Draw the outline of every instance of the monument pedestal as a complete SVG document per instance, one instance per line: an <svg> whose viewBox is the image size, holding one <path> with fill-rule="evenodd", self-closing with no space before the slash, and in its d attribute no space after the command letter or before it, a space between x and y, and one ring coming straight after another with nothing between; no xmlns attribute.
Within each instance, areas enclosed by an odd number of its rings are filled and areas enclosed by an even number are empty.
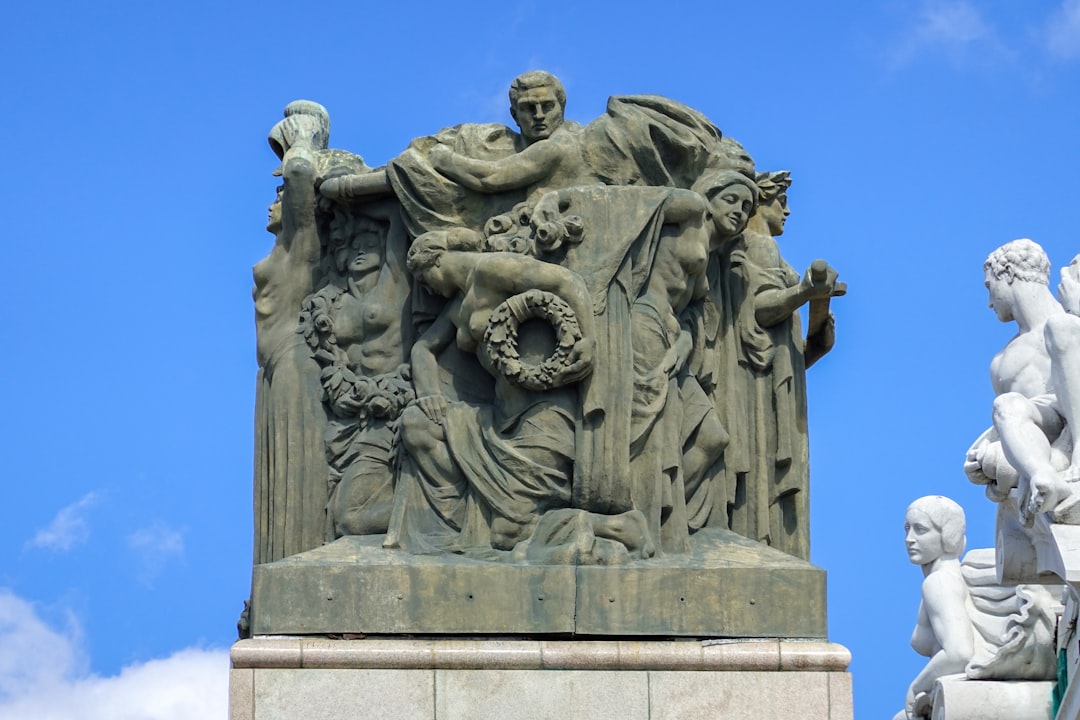
<svg viewBox="0 0 1080 720"><path fill-rule="evenodd" d="M251 619L252 635L398 634L449 635L540 635L826 639L826 572L807 562L722 529L705 529L694 535L693 551L612 566L532 565L471 559L453 555L417 555L381 548L382 535L345 537L316 549L254 568Z"/></svg>
<svg viewBox="0 0 1080 720"><path fill-rule="evenodd" d="M746 640L670 640L664 641L604 640L442 639L371 638L338 640L275 636L238 641L231 650L230 720L332 720L514 719L601 720L694 720L853 720L849 651L841 646L822 641Z"/></svg>

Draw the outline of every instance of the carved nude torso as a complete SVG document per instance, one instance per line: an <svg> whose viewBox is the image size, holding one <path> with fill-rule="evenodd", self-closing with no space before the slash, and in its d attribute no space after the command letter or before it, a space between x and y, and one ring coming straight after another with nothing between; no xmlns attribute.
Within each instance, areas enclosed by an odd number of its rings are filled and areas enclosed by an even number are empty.
<svg viewBox="0 0 1080 720"><path fill-rule="evenodd" d="M1010 392L1016 392L1030 398L1051 392L1049 385L1050 371L1050 358L1047 352L1044 336L1045 323L1040 323L1027 332L1020 333L1009 342L1004 349L995 356L991 363L991 378L996 395Z"/></svg>

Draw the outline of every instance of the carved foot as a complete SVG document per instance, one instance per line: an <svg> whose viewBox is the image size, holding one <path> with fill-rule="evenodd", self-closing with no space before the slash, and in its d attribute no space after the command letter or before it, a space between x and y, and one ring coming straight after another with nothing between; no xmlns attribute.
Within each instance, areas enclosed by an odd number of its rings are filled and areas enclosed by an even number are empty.
<svg viewBox="0 0 1080 720"><path fill-rule="evenodd" d="M654 556L656 552L656 546L649 532L648 522L644 514L638 510L632 510L613 516L593 514L594 524L594 532L598 536L617 541L626 547L632 557L646 559Z"/></svg>
<svg viewBox="0 0 1080 720"><path fill-rule="evenodd" d="M657 554L657 547L649 534L649 522L642 511L633 510L624 514L633 530L624 534L623 542L630 553L645 560Z"/></svg>
<svg viewBox="0 0 1080 720"><path fill-rule="evenodd" d="M1057 515L1060 507L1068 515L1071 511L1071 505L1080 501L1079 497L1072 492L1075 480L1070 481L1066 480L1073 467L1063 473L1059 473L1051 471L1034 475L1030 482L1030 494L1027 504L1027 513L1032 517L1041 512L1053 512L1057 521ZM1070 507L1062 508L1063 504Z"/></svg>

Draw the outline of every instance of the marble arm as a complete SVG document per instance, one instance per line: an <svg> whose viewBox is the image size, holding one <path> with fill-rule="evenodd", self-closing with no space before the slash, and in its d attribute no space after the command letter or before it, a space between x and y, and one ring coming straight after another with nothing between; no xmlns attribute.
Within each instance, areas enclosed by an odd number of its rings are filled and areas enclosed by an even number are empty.
<svg viewBox="0 0 1080 720"><path fill-rule="evenodd" d="M934 683L940 676L963 672L974 651L974 632L965 603L965 597L968 591L959 572L954 575L935 570L923 582L923 608L937 645L937 650L930 656L930 660L910 684L909 700L916 695L932 691Z"/></svg>

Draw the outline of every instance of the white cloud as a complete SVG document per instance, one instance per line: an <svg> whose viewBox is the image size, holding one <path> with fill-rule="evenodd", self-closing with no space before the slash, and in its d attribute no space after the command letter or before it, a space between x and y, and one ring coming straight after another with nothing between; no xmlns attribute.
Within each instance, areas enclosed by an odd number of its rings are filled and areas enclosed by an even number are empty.
<svg viewBox="0 0 1080 720"><path fill-rule="evenodd" d="M128 547L139 557L140 567L139 579L149 585L170 561L183 559L184 541L182 531L173 529L164 523L158 522L149 527L140 529L128 536L127 541Z"/></svg>
<svg viewBox="0 0 1080 720"><path fill-rule="evenodd" d="M947 2L937 2L925 5L914 35L919 42L929 45L934 44L952 46L964 46L991 36L992 31L974 6L965 0Z"/></svg>
<svg viewBox="0 0 1080 720"><path fill-rule="evenodd" d="M1047 26L1045 37L1047 49L1051 54L1059 58L1068 60L1080 57L1080 0L1064 0L1060 8L1054 13Z"/></svg>
<svg viewBox="0 0 1080 720"><path fill-rule="evenodd" d="M905 65L928 53L944 53L953 63L977 57L997 57L1007 53L993 26L988 23L975 5L968 0L925 0L912 25L894 48L891 59L895 65Z"/></svg>
<svg viewBox="0 0 1080 720"><path fill-rule="evenodd" d="M31 604L7 591L0 589L0 720L187 720L194 718L226 718L228 703L228 652L223 650L184 649L168 657L125 667L117 676L103 677L87 673L74 622L68 630L70 637L49 627L38 617Z"/></svg>
<svg viewBox="0 0 1080 720"><path fill-rule="evenodd" d="M28 543L29 547L37 547L57 551L67 551L85 542L89 536L89 526L84 513L97 501L97 495L91 491L77 501L61 509L49 524L38 531Z"/></svg>

